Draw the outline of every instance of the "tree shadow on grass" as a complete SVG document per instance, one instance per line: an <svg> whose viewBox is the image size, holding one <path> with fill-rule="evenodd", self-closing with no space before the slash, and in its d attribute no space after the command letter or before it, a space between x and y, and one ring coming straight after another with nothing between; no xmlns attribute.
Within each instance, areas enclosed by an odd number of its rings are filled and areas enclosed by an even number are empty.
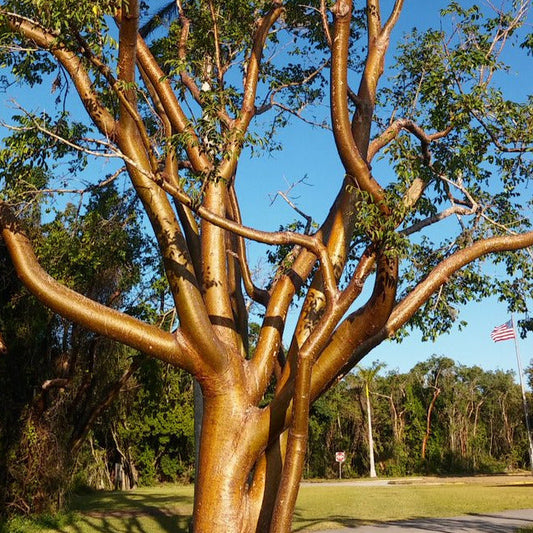
<svg viewBox="0 0 533 533"><path fill-rule="evenodd" d="M164 495L133 492L105 492L93 494L86 498L78 495L72 501L72 510L77 513L78 520L64 528L55 529L59 533L188 533L193 501L192 496L182 495L169 493Z"/></svg>
<svg viewBox="0 0 533 533"><path fill-rule="evenodd" d="M339 528L343 527L348 528L355 528L369 523L368 521L360 520L349 516L337 515L329 515L318 518L309 518L304 516L297 510L294 514L292 531L296 533L297 532L311 529L318 529L319 527L330 528L334 526Z"/></svg>
<svg viewBox="0 0 533 533"><path fill-rule="evenodd" d="M533 487L533 482L528 483L524 483L520 482L522 483L510 484L505 484L493 485L493 487L502 488L500 487L511 488L516 488Z"/></svg>
<svg viewBox="0 0 533 533"><path fill-rule="evenodd" d="M511 533L522 527L533 527L533 520L527 518L515 516L503 516L499 513L489 514L473 513L462 517L440 518L418 518L407 520L370 523L343 516L332 516L320 519L310 520L302 520L306 523L292 529L294 533L318 526L335 524L339 527L354 528L368 526L370 531L384 530L393 526L396 530L400 529L422 531L447 533L453 531L482 531L486 533ZM364 527L363 532L368 530Z"/></svg>
<svg viewBox="0 0 533 533"><path fill-rule="evenodd" d="M159 533L188 533L190 516L165 515L164 513L148 515L143 515L141 510L138 514L119 517L114 516L94 517L83 515L76 522L73 526L66 530L58 530L62 533Z"/></svg>

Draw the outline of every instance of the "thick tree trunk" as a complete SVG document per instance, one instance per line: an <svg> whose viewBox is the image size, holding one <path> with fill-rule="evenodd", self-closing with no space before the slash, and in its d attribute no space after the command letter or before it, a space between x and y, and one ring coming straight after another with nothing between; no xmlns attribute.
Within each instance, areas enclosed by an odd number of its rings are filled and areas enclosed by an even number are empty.
<svg viewBox="0 0 533 533"><path fill-rule="evenodd" d="M245 402L241 403L238 395L228 388L228 394L214 397L204 396L203 420L200 443L195 486L195 498L192 530L196 533L270 533L277 494L279 488L282 468L286 451L286 433L284 433L267 446L266 450L261 449L256 442L259 410Z"/></svg>
<svg viewBox="0 0 533 533"><path fill-rule="evenodd" d="M248 487L254 460L251 450L250 441L253 409L244 407L237 399L223 396L215 398L204 397L204 411L195 488L194 523L193 530L197 533L254 533L257 529L250 519L251 504Z"/></svg>

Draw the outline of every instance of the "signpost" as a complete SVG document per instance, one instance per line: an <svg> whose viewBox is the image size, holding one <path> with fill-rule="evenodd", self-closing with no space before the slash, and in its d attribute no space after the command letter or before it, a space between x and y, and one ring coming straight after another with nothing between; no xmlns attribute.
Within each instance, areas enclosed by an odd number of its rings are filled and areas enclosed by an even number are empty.
<svg viewBox="0 0 533 533"><path fill-rule="evenodd" d="M342 477L342 464L346 459L346 455L344 451L337 451L335 455L336 462L338 462L339 466L339 479L343 478Z"/></svg>

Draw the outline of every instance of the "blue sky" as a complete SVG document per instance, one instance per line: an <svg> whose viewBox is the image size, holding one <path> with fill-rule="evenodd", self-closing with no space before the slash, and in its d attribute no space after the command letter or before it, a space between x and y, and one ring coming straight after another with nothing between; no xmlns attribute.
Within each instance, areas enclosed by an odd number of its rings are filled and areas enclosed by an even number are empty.
<svg viewBox="0 0 533 533"><path fill-rule="evenodd" d="M277 191L285 191L304 176L308 179L292 191L291 197L303 211L311 215L318 223L323 220L340 185L343 169L337 156L331 132L307 126L293 121L292 125L281 132L281 143L284 150L252 159L248 151L244 153L240 163L237 183L238 191L242 198L243 221L247 225L269 230L277 230L280 225L294 220L298 215L279 197L272 203ZM510 341L495 343L490 339L490 331L510 318L505 305L494 300L470 304L461 309L460 318L468 322L470 326L459 332L455 327L451 333L440 337L436 342L421 342L420 336L416 331L401 343L385 342L371 353L362 364L369 364L377 358L386 363L389 369L409 370L416 362L429 358L432 354L444 355L466 365L479 365L486 369L516 370L514 343ZM441 1L407 0L395 36L400 36L415 25L420 29L430 26L437 27L441 24L439 10L446 2ZM505 84L513 97L523 97L531 89L531 64L519 64L510 72ZM527 366L533 358L533 334L527 339L519 341L523 364ZM24 106L34 110L40 103L33 93L18 92L17 97ZM11 113L6 108L10 94L1 94L0 99L0 117L5 119ZM92 167L92 171L103 174L111 172L109 162L101 162ZM255 246L250 246L252 263L260 266L261 250ZM43 95L42 103L49 101L49 94ZM384 6L392 6L393 1L383 1ZM322 111L327 115L329 111L324 107ZM46 84L41 90L48 91ZM466 6L472 2L461 2Z"/></svg>
<svg viewBox="0 0 533 533"><path fill-rule="evenodd" d="M279 196L272 205L272 199L279 190L284 191L303 177L307 175L306 183L298 185L292 192L293 199L299 208L319 222L323 220L338 189L343 170L336 154L332 133L293 122L293 126L282 132L283 150L260 159L251 159L245 154L240 163L237 183L239 192L244 199L242 207L244 224L277 231L279 224L299 218L295 213ZM422 342L420 334L416 330L401 343L386 341L369 354L362 364L368 364L377 359L387 364L388 369L409 370L416 362L426 359L434 354L447 356L464 365L478 365L488 370L500 369L517 371L514 341L507 341L494 343L489 336L492 329L510 319L506 304L494 298L480 303L469 304L460 309L460 319L468 321L468 326L461 331L456 327L448 334L440 336L435 342ZM405 8L395 33L396 39L415 26L420 30L429 27L439 27L446 22L441 21L438 10L448 3L442 1L426 2L419 0L405 1ZM515 63L503 81L507 94L512 98L522 99L531 93L531 57ZM523 367L533 363L533 334L527 338L518 340ZM473 2L460 2L465 7ZM391 7L393 2L382 2ZM510 52L509 59L515 59ZM525 317L516 316L515 320Z"/></svg>
<svg viewBox="0 0 533 533"><path fill-rule="evenodd" d="M285 191L289 186L307 174L306 184L300 184L293 190L292 197L299 208L319 221L323 219L337 192L343 171L335 152L331 132L296 126L283 133L283 150L261 159L249 159L244 155L239 167L238 190L243 199L242 207L244 224L276 231L281 223L298 218L297 214L279 196L272 205L272 199L278 190ZM447 356L467 366L478 365L487 370L516 370L514 341L493 342L490 337L491 329L511 319L505 304L491 298L481 303L471 303L461 309L459 318L467 321L469 325L460 332L456 327L448 334L443 335L434 342L422 342L420 334L416 331L400 343L386 341L369 354L362 364L368 364L377 359L387 364L388 369L409 370L416 362L426 359L434 354ZM519 347L524 368L533 358L533 334L526 339L519 339ZM262 252L255 246L250 245L252 263L260 261Z"/></svg>

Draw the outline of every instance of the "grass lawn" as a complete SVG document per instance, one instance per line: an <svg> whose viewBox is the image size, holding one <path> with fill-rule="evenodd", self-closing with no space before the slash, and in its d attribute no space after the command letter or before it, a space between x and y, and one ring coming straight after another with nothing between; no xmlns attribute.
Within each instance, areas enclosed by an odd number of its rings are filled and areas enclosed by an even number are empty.
<svg viewBox="0 0 533 533"><path fill-rule="evenodd" d="M518 478L512 477L469 478L449 480L411 481L380 486L366 483L306 484L301 488L294 519L293 531L300 532L332 528L356 526L364 523L413 518L454 516L472 513L496 512L510 509L531 508L533 504L533 477L527 476ZM27 533L40 531L50 533L186 533L192 506L193 490L191 486L166 485L156 487L142 488L132 492L104 492L79 495L72 500L72 508L76 515L65 516L52 529L42 522L10 524L9 533Z"/></svg>
<svg viewBox="0 0 533 533"><path fill-rule="evenodd" d="M345 527L355 527L366 523L429 517L447 517L478 513L492 512L533 507L533 477L530 483L511 484L495 482L492 477L490 482L470 484L465 481L439 484L403 484L383 486L325 486L321 487L303 486L300 491L293 524L293 530L298 532L312 530Z"/></svg>

